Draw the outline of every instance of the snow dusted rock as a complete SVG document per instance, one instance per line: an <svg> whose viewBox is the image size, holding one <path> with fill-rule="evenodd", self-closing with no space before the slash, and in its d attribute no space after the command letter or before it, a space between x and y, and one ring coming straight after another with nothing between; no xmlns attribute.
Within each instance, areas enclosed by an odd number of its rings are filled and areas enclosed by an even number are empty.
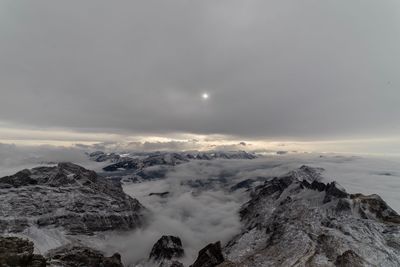
<svg viewBox="0 0 400 267"><path fill-rule="evenodd" d="M86 247L69 245L49 252L47 256L50 266L59 267L85 267L89 266L110 267L123 267L120 254L116 253L110 257L106 257L100 252L96 250Z"/></svg>
<svg viewBox="0 0 400 267"><path fill-rule="evenodd" d="M46 259L40 255L34 254L34 246L33 242L23 239L16 237L0 237L0 266L19 266L42 267L46 267Z"/></svg>
<svg viewBox="0 0 400 267"><path fill-rule="evenodd" d="M154 245L149 256L149 260L159 263L159 266L161 267L184 266L175 260L184 257L184 250L182 247L182 243L179 237L171 236L162 236Z"/></svg>
<svg viewBox="0 0 400 267"><path fill-rule="evenodd" d="M101 151L96 151L89 154L88 155L91 160L98 162L106 162L104 161L116 162L120 161L121 158L122 157L117 154L113 153L105 153Z"/></svg>
<svg viewBox="0 0 400 267"><path fill-rule="evenodd" d="M174 166L188 161L188 159L178 153L158 153L154 154L150 154L146 157L141 159L131 158L126 158L114 164L104 167L103 170L108 172L122 170L129 170L140 171L148 167L155 166L163 165Z"/></svg>
<svg viewBox="0 0 400 267"><path fill-rule="evenodd" d="M69 234L92 234L97 231L133 229L143 224L145 208L137 200L130 197L124 193L120 184L110 182L91 171L71 163L60 163L55 167L40 167L21 171L11 176L0 178L0 233L10 232L15 233L23 231L31 226L38 227L57 227L65 230Z"/></svg>
<svg viewBox="0 0 400 267"><path fill-rule="evenodd" d="M54 267L76 267L80 266L85 267L99 266L104 267L123 267L121 260L121 256L117 253L110 257L106 257L100 252L86 247L70 245L69 246L65 246L49 252L46 256L46 259L43 255L34 254L34 246L33 242L17 237L0 237L0 266L14 267L43 267L47 266Z"/></svg>
<svg viewBox="0 0 400 267"><path fill-rule="evenodd" d="M103 168L104 171L109 172L117 171L122 170L135 170L139 169L139 163L137 159L133 159L127 158L129 159L124 159L118 162L107 166Z"/></svg>
<svg viewBox="0 0 400 267"><path fill-rule="evenodd" d="M225 152L219 151L210 151L208 152L188 153L187 156L194 159L204 160L221 159L254 159L258 157L252 153L249 153L245 151L229 151Z"/></svg>
<svg viewBox="0 0 400 267"><path fill-rule="evenodd" d="M198 256L196 260L190 267L214 267L218 265L219 264L224 262L224 255L223 257L221 246L221 244L218 240L218 242L207 245L206 247L199 251Z"/></svg>
<svg viewBox="0 0 400 267"><path fill-rule="evenodd" d="M104 171L109 172L119 171L124 170L128 170L139 171L152 166L174 166L194 160L202 160L225 159L254 159L258 157L254 154L243 151L225 152L219 152L198 152L188 153L180 152L182 153L172 152L154 152L141 155L141 158L130 158L128 157L120 158L113 164L107 166L103 168ZM96 152L95 156L90 156L91 159L97 161L106 157L104 153L99 155L96 153L103 153L101 152Z"/></svg>
<svg viewBox="0 0 400 267"><path fill-rule="evenodd" d="M243 231L227 244L224 250L227 260L220 266L371 266L400 266L400 216L393 210L377 195L366 196L359 194L348 194L336 183L322 183L320 175L322 170L304 166L299 169L281 177L266 181L263 185L256 187L251 195L250 201L243 206L240 213L244 227Z"/></svg>

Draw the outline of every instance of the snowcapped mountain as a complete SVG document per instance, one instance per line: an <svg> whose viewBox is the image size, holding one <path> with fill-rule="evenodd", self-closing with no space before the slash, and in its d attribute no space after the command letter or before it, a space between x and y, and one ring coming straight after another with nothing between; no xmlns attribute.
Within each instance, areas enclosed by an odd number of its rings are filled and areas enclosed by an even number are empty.
<svg viewBox="0 0 400 267"><path fill-rule="evenodd" d="M145 209L136 199L132 198L124 193L120 184L111 182L91 171L71 163L60 163L55 167L41 167L23 170L13 175L0 178L0 208L1 212L0 233L19 233L23 232L31 227L44 228L48 227L55 228L65 231L69 234L81 234L90 235L99 231L133 229L143 225Z"/></svg>
<svg viewBox="0 0 400 267"><path fill-rule="evenodd" d="M219 151L205 152L159 152L143 153L137 154L133 153L127 156L126 154L122 157L114 153L106 153L99 151L88 154L90 159L99 162L103 162L108 161L112 163L102 169L107 172L126 170L137 170L152 166L161 165L175 166L176 165L188 162L191 160L202 160L225 159L254 159L258 157L254 154L243 151L223 152Z"/></svg>
<svg viewBox="0 0 400 267"><path fill-rule="evenodd" d="M232 266L391 266L400 266L400 216L393 210L377 195L365 196L361 194L349 194L334 182L326 184L319 181L321 170L304 166L281 177L267 181L262 185L255 188L251 195L251 199L240 210L241 219L244 227L241 233L228 243L224 249L227 261Z"/></svg>

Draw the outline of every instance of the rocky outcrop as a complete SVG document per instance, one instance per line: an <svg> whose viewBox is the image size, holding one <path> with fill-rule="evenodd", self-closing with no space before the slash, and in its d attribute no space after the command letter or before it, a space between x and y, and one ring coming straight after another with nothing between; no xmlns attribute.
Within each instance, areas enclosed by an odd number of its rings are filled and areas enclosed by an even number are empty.
<svg viewBox="0 0 400 267"><path fill-rule="evenodd" d="M244 228L243 232L230 241L223 250L227 259L221 266L370 266L400 266L400 216L379 197L375 195L367 196L359 194L349 194L335 182L323 184L321 174L322 170L304 166L281 177L268 180L262 185L255 188L251 195L251 199L243 206L240 212L241 218Z"/></svg>
<svg viewBox="0 0 400 267"><path fill-rule="evenodd" d="M154 245L151 251L149 258L150 261L158 263L160 267L173 267L184 266L176 260L182 258L184 255L184 250L182 246L182 243L179 237L171 236L162 236Z"/></svg>
<svg viewBox="0 0 400 267"><path fill-rule="evenodd" d="M190 267L214 267L224 262L224 257L222 253L221 244L219 241L218 242L207 245L207 246L199 251L198 256L196 260Z"/></svg>
<svg viewBox="0 0 400 267"><path fill-rule="evenodd" d="M354 210L358 210L357 211L363 219L369 219L378 220L385 223L389 223L400 224L400 216L394 210L390 208L387 204L380 196L376 195L372 195L366 196L362 194L353 194L349 196L352 200Z"/></svg>
<svg viewBox="0 0 400 267"><path fill-rule="evenodd" d="M15 266L24 267L46 267L46 259L40 255L34 254L34 246L33 242L23 239L16 237L0 237L0 266L3 267Z"/></svg>
<svg viewBox="0 0 400 267"><path fill-rule="evenodd" d="M73 267L100 266L98 267L123 267L120 254L116 253L110 257L106 257L100 252L96 250L86 247L69 245L64 247L59 248L48 253L47 257L50 265L52 266Z"/></svg>
<svg viewBox="0 0 400 267"><path fill-rule="evenodd" d="M358 255L353 251L352 250L348 250L343 253L343 254L338 256L335 262L336 267L337 266L344 267L361 267L370 265L365 261Z"/></svg>
<svg viewBox="0 0 400 267"><path fill-rule="evenodd" d="M64 229L70 234L92 234L97 231L133 229L143 224L145 208L137 201L124 193L120 184L111 182L91 171L71 163L60 163L55 167L40 167L21 171L11 176L0 178L0 233L13 232L21 232L32 226L39 227L58 227Z"/></svg>
<svg viewBox="0 0 400 267"><path fill-rule="evenodd" d="M100 252L90 248L76 245L70 245L59 248L48 253L45 258L44 256L32 253L34 252L34 246L33 242L17 237L0 237L0 267L44 267L48 266L53 267L87 267L91 266L106 267L123 267L121 260L121 256L117 253L110 257L106 257Z"/></svg>

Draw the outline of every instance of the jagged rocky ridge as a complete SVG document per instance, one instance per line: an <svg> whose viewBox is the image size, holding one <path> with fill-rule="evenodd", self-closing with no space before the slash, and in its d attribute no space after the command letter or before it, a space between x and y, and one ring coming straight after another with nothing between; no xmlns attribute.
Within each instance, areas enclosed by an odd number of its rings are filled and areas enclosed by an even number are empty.
<svg viewBox="0 0 400 267"><path fill-rule="evenodd" d="M139 170L147 167L159 165L164 165L173 166L194 160L231 159L254 159L258 157L254 154L243 151L227 152L221 152L217 151L209 152L160 152L142 153L138 155L134 154L130 156L120 156L114 153L106 153L99 151L97 151L92 153L88 154L89 158L95 161L100 162L110 161L110 162L114 163L103 168L103 170L109 172L121 170Z"/></svg>
<svg viewBox="0 0 400 267"><path fill-rule="evenodd" d="M244 226L243 231L227 244L224 250L226 260L221 266L364 266L400 266L400 216L393 210L377 195L366 196L359 194L349 194L335 182L327 183L321 182L321 170L304 166L299 169L281 177L272 179L255 188L251 195L251 199L242 208L240 212L242 222Z"/></svg>
<svg viewBox="0 0 400 267"><path fill-rule="evenodd" d="M58 227L65 230L69 234L92 234L98 231L132 229L143 225L145 208L137 201L124 193L120 183L109 181L93 172L71 163L60 163L55 167L40 167L21 171L13 175L0 178L0 233L14 233L21 232L30 227Z"/></svg>

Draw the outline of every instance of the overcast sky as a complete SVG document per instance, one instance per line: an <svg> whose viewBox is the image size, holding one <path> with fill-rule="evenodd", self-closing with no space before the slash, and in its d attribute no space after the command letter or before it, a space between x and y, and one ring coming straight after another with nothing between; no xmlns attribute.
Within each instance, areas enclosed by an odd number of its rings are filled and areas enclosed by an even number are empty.
<svg viewBox="0 0 400 267"><path fill-rule="evenodd" d="M76 132L149 136L181 133L231 135L239 138L266 139L315 140L361 138L383 138L400 134L400 2L396 0L305 0L301 1L263 0L211 0L191 1L185 0L101 1L97 0L29 1L0 0L0 130L9 134L10 129L70 130ZM209 94L208 100L201 99L204 92Z"/></svg>

